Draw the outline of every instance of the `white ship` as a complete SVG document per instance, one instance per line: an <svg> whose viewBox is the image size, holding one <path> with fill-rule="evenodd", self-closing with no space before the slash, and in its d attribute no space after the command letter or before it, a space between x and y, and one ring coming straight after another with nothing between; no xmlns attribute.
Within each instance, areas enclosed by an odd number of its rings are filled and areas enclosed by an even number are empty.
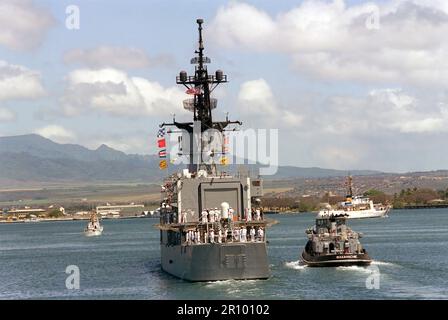
<svg viewBox="0 0 448 320"><path fill-rule="evenodd" d="M381 217L386 217L390 209L389 205L378 204L374 204L372 200L365 196L352 196L353 193L352 188L352 178L350 175L348 178L348 192L345 201L340 202L336 209L330 208L320 210L317 216L318 218L322 217L335 216L343 214L347 215L348 220L349 219L376 218Z"/></svg>
<svg viewBox="0 0 448 320"><path fill-rule="evenodd" d="M96 212L93 212L91 215L89 222L84 232L86 236L97 236L101 235L103 230L103 226L100 225L100 222L96 214Z"/></svg>

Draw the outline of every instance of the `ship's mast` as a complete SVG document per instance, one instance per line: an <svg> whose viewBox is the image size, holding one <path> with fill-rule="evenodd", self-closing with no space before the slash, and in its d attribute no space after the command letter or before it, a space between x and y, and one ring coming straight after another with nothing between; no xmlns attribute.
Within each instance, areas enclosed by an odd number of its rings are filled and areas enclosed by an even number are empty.
<svg viewBox="0 0 448 320"><path fill-rule="evenodd" d="M230 124L243 124L239 121L230 121L227 117L225 121L218 122L214 122L212 118L212 109L215 109L217 105L217 100L210 97L211 92L220 84L227 82L227 77L221 70L217 70L214 75L209 75L206 65L212 61L204 55L204 45L202 33L203 19L197 19L199 37L198 48L195 52L196 56L191 59L191 64L195 64L195 72L194 76L188 76L186 71L181 71L176 78L176 83L187 87L187 93L193 94L195 98L184 100L184 108L192 112L194 122L177 122L174 118L172 123L164 123L159 127L170 126L174 126L188 133L190 143L189 154L190 163L189 168L190 172L194 173L201 169L206 171L212 174L216 174L216 166L213 164L205 163L203 157L204 145L202 139L205 130L212 129L222 132ZM194 142L193 132L200 123L201 136L197 146ZM199 158L195 159L195 154L199 154Z"/></svg>
<svg viewBox="0 0 448 320"><path fill-rule="evenodd" d="M347 192L348 192L346 197L351 199L353 196L352 181L352 177L350 174L347 178Z"/></svg>

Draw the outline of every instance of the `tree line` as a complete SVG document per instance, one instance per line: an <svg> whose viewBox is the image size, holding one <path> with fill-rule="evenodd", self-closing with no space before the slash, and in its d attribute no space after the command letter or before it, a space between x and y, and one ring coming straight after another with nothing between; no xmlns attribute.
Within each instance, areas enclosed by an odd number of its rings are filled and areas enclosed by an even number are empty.
<svg viewBox="0 0 448 320"><path fill-rule="evenodd" d="M428 188L419 188L416 187L412 188L403 189L399 192L392 195L376 189L371 189L364 192L363 195L370 198L375 204L380 203L390 205L397 209L406 207L421 206L435 206L448 205L448 188L444 190L436 190ZM296 212L307 212L320 210L327 204L333 206L340 202L345 200L345 196L338 196L330 195L328 192L321 196L306 196L308 197L298 196L294 197L292 196L286 197L278 196L264 197L262 203L265 211L285 212L289 211Z"/></svg>

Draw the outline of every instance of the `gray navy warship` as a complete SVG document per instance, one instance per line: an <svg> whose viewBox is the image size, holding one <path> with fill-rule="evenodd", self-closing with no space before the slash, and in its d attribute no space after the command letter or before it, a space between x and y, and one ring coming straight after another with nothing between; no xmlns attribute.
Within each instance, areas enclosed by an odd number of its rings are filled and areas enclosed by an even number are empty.
<svg viewBox="0 0 448 320"><path fill-rule="evenodd" d="M315 227L306 231L309 240L306 244L301 256L302 263L312 267L345 266L357 265L362 266L369 265L372 261L365 249L362 246L359 240L363 235L353 231L345 224L349 214L329 214L316 219L316 223Z"/></svg>
<svg viewBox="0 0 448 320"><path fill-rule="evenodd" d="M174 118L172 123L164 123L160 125L161 129L169 127L168 133L173 129L182 132L182 151L189 159L188 168L167 178L162 188L163 198L160 209L160 222L157 226L160 230L161 268L166 272L179 278L191 281L211 281L233 279L267 279L270 275L266 243L266 231L267 223L264 218L260 203L263 191L261 178L251 178L249 173L228 174L217 169L223 163L210 161L211 155L225 151L212 150L208 147L209 139L206 131L212 129L220 135L224 136L225 132L236 128L243 123L236 121L230 121L227 116L225 121L215 122L212 118L212 110L216 108L217 100L210 97L211 92L220 84L227 82L227 76L220 70L210 75L207 70L206 64L210 63L210 59L204 56L204 47L202 35L203 19L198 19L199 45L191 62L195 67L194 75L190 76L183 70L176 79L177 84L185 86L188 93L193 94L195 98L184 100L184 108L193 113L193 122L177 122Z"/></svg>

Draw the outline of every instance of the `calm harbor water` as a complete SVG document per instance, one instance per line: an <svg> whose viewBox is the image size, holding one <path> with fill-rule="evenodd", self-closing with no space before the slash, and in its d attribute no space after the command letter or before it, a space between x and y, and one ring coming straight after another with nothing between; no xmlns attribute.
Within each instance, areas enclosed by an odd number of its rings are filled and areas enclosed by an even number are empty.
<svg viewBox="0 0 448 320"><path fill-rule="evenodd" d="M298 256L306 241L304 230L314 224L314 214L273 216L281 222L268 230L269 252L272 276L269 280L227 281L200 283L189 283L172 277L160 271L159 233L153 226L157 219L105 220L103 236L95 238L86 238L82 232L86 222L76 221L46 223L0 224L0 299L448 299L448 209L430 209L426 210L398 210L391 213L389 218L351 221L350 225L355 231L364 232L363 243L380 272L380 289L366 289L366 280L371 274L371 270L361 267L309 268L298 265ZM65 272L67 265L78 265L81 277L79 290L68 290L64 284L67 276Z"/></svg>

